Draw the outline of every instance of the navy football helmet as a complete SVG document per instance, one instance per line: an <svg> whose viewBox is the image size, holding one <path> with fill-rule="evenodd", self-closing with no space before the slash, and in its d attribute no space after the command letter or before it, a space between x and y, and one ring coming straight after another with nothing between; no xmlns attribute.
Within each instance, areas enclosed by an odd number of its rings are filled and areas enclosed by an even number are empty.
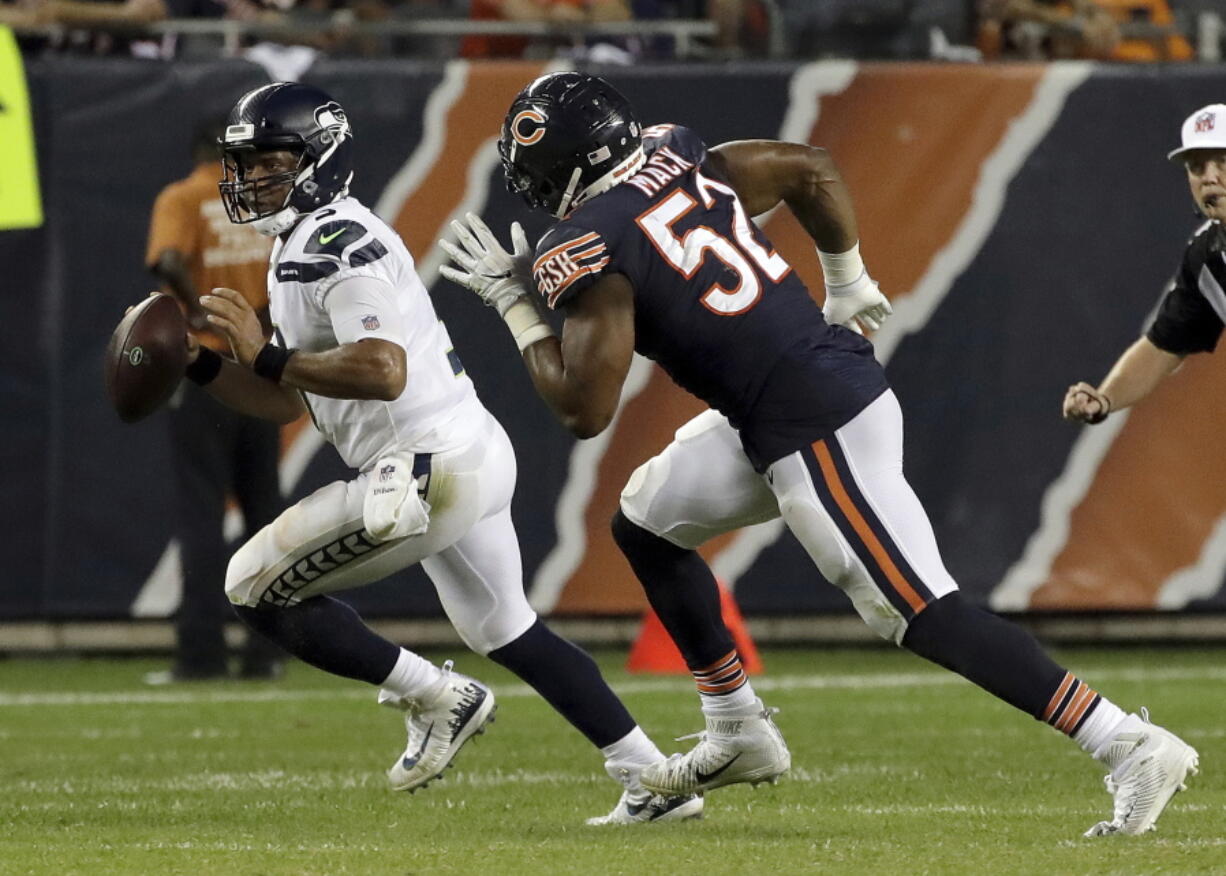
<svg viewBox="0 0 1226 876"><path fill-rule="evenodd" d="M230 221L238 223L256 222L258 230L273 234L289 229L303 215L346 195L353 174L352 131L345 110L323 90L299 83L280 82L259 87L242 96L229 113L221 142L224 178L219 187ZM287 150L299 156L295 170L248 180L241 156L247 152ZM261 208L260 192L288 184L284 199L277 204Z"/></svg>
<svg viewBox="0 0 1226 876"><path fill-rule="evenodd" d="M636 171L642 163L641 128L627 99L603 79L579 72L562 72L542 76L523 89L512 103L504 121L498 146L509 191L521 194L532 208L545 209L559 219L587 199L606 190Z"/></svg>

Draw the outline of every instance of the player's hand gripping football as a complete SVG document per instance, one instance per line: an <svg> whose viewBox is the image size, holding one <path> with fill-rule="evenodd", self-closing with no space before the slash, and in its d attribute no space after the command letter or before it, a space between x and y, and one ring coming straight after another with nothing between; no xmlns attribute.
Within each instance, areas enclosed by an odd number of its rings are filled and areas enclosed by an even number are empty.
<svg viewBox="0 0 1226 876"><path fill-rule="evenodd" d="M1093 425L1102 422L1111 411L1111 403L1109 398L1087 383L1079 382L1069 387L1063 402L1063 415L1065 419Z"/></svg>
<svg viewBox="0 0 1226 876"><path fill-rule="evenodd" d="M823 315L828 323L842 325L859 333L865 329L876 331L892 312L892 307L884 294L880 292L878 285L864 270L854 282L837 286L826 285L826 299L823 308Z"/></svg>
<svg viewBox="0 0 1226 876"><path fill-rule="evenodd" d="M250 368L257 355L266 342L264 331L257 314L242 294L232 289L219 287L200 297L201 306L206 310L209 325L224 336L229 342L235 358L242 366Z"/></svg>
<svg viewBox="0 0 1226 876"><path fill-rule="evenodd" d="M511 226L512 252L508 253L479 216L468 212L463 223L453 220L451 227L463 249L447 240L439 240L440 245L458 267L443 265L439 271L448 279L475 292L486 304L495 308L503 317L515 302L529 295L532 287L531 272L532 249L520 224L514 221Z"/></svg>

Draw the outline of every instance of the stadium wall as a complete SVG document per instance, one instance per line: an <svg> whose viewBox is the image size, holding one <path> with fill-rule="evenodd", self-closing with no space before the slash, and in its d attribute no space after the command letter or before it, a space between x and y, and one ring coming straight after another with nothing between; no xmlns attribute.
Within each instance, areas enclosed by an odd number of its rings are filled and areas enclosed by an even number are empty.
<svg viewBox="0 0 1226 876"><path fill-rule="evenodd" d="M1065 386L1079 379L1097 380L1142 328L1196 223L1181 172L1164 161L1187 112L1226 96L1226 72L1218 69L1061 65L971 66L824 62L808 65L633 67L601 70L631 97L645 121L688 124L712 143L755 136L800 140L829 147L855 195L867 264L895 303L895 315L874 340L906 413L908 475L928 509L950 570L974 600L1001 610L1051 612L1223 610L1226 490L1217 442L1226 429L1226 370L1213 356L1195 359L1143 406L1094 429L1073 428L1058 417ZM269 79L262 67L237 61L168 64L106 59L32 59L25 67L45 218L40 227L0 230L0 397L6 430L0 524L11 537L0 588L0 620L164 618L177 604L176 547L172 538L168 439L162 415L125 427L112 413L102 392L101 360L111 326L153 286L142 264L149 209L159 188L189 171L189 138L201 115L222 113L238 94ZM518 447L520 480L514 507L530 594L539 610L560 615L637 615L645 601L606 531L621 484L699 408L647 362L636 363L618 421L603 437L582 443L568 437L537 399L503 326L471 296L438 279L438 239L455 214L475 209L497 230L518 217L534 237L546 227L502 188L494 145L504 108L539 65L320 61L302 77L331 91L348 111L357 135L356 193L397 228L415 255L465 366ZM845 613L845 599L816 574L796 541L775 523L719 539L705 551L748 615ZM333 452L302 426L286 429L282 480L292 499L346 473ZM417 569L350 596L357 607L374 617L438 617L442 612L425 577ZM779 249L815 290L822 286L814 248L784 209L761 220Z"/></svg>

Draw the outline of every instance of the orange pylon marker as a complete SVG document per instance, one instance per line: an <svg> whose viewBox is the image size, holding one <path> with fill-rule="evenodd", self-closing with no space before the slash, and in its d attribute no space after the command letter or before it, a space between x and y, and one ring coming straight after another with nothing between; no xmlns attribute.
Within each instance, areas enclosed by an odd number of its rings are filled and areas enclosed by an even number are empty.
<svg viewBox="0 0 1226 876"><path fill-rule="evenodd" d="M638 636L630 652L626 666L628 672L642 673L687 675L690 671L678 649L654 611L649 609L645 616ZM745 671L750 674L761 674L764 670L761 659L745 625L743 618L733 596L721 582L718 582L721 599L721 612L725 623L731 633Z"/></svg>

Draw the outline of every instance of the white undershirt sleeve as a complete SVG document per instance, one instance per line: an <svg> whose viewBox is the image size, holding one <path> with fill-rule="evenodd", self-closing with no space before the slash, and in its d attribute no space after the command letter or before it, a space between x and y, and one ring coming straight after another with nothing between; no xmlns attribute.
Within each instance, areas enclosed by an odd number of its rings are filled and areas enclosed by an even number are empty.
<svg viewBox="0 0 1226 876"><path fill-rule="evenodd" d="M328 292L323 304L331 321L336 339L341 344L372 338L387 340L407 349L406 331L395 297L395 289L385 281L374 277L359 275L340 280Z"/></svg>

